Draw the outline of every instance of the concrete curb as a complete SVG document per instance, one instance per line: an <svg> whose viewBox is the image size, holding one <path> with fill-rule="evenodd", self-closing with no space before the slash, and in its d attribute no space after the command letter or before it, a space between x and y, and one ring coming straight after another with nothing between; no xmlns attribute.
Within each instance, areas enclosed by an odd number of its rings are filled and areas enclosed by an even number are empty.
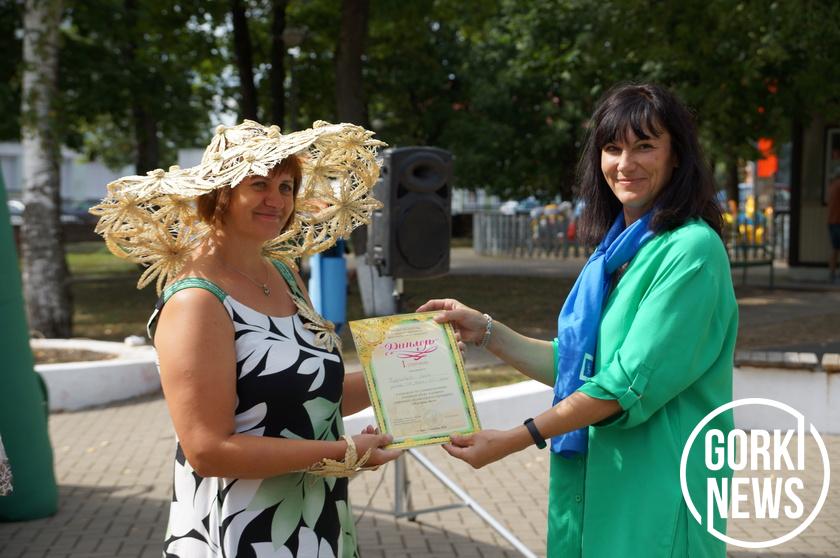
<svg viewBox="0 0 840 558"><path fill-rule="evenodd" d="M478 390L473 393L481 427L485 429L502 429L511 428L523 422L526 418L534 416L547 409L551 406L553 395L553 389L535 381L525 381L519 383ZM351 435L359 434L365 426L377 424L371 407L353 415L344 418L345 432Z"/></svg>
<svg viewBox="0 0 840 558"><path fill-rule="evenodd" d="M99 361L36 365L35 369L45 379L50 399L50 411L72 411L114 402L158 391L160 383L156 365L156 354L152 346L133 347L120 343L78 339L32 340L32 347L81 349L119 355L115 359ZM736 355L733 384L734 399L761 397L783 402L804 413L807 419L821 432L831 434L840 433L840 370L840 354L826 353L820 362L814 353L739 351ZM552 400L552 389L533 380L475 391L474 396L482 428L502 429L510 428L550 407ZM744 429L759 428L768 429L789 427L790 419L770 409L740 407L734 412L737 426ZM375 423L372 408L345 418L346 431L351 434L359 433L366 425Z"/></svg>
<svg viewBox="0 0 840 558"><path fill-rule="evenodd" d="M35 369L43 378L47 387L50 411L72 411L122 400L158 391L160 386L156 363L156 354L152 346L131 347L122 343L79 339L34 339L30 341L33 348L71 348L118 355L116 359L109 360L36 365Z"/></svg>
<svg viewBox="0 0 840 558"><path fill-rule="evenodd" d="M809 370L815 370L819 368L820 362L815 353L805 352L758 351L737 351L734 358L736 366L742 366L779 368Z"/></svg>
<svg viewBox="0 0 840 558"><path fill-rule="evenodd" d="M737 366L733 370L733 399L764 398L786 403L803 414L808 422L814 425L819 432L826 434L840 434L840 375L820 370ZM548 409L553 401L553 389L535 381L527 381L519 383L480 390L473 393L482 428L505 429L521 424L526 418L534 416ZM759 428L767 430L791 428L791 417L774 409L755 406L735 408L735 422L737 427L746 430ZM375 424L373 411L369 408L344 419L346 433L357 434L368 424Z"/></svg>

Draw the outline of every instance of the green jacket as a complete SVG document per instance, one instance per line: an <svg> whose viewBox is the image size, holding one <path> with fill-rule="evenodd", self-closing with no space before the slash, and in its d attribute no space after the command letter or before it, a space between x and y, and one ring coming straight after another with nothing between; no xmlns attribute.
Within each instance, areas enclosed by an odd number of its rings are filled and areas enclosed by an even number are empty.
<svg viewBox="0 0 840 558"><path fill-rule="evenodd" d="M585 456L571 460L552 454L549 513L548 557L562 558L674 557L725 557L725 544L713 537L688 512L680 487L680 457L691 431L711 411L732 399L732 371L738 316L726 250L718 235L702 221L692 221L673 231L659 234L640 249L609 296L600 323L594 375L578 390L594 398L618 400L623 412L589 429L589 451ZM703 514L706 500L706 476L701 434L688 457L687 483L695 505ZM733 426L730 412L721 414L706 427L728 432ZM716 530L725 533L725 521L715 520ZM717 476L732 476L725 468Z"/></svg>

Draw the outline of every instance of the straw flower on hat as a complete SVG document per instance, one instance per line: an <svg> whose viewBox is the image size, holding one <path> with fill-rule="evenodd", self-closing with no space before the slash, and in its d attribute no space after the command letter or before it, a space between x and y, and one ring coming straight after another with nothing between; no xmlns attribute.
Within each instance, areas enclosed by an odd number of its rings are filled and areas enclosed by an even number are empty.
<svg viewBox="0 0 840 558"><path fill-rule="evenodd" d="M136 287L142 288L154 281L158 294L177 276L190 252L197 248L210 231L210 225L200 220L196 208L196 197L226 186L234 188L248 176L266 176L273 167L293 154L301 161L302 179L291 222L279 236L264 244L263 254L294 267L294 258L320 252L332 246L338 239L348 236L354 228L369 221L370 213L382 205L370 195L379 174L376 150L386 144L373 138L373 133L355 125L315 122L312 128L284 135L277 126L266 127L254 121L247 120L234 127L219 126L199 165L185 169L171 166L168 172L158 169L143 176L126 176L108 184L106 198L89 212L100 217L95 231L102 235L110 251L119 257L147 266Z"/></svg>

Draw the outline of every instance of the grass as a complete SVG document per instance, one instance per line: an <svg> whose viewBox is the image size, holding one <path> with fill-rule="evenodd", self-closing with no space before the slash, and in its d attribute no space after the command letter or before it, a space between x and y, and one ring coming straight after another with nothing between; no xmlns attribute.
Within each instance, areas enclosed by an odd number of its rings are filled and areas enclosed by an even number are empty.
<svg viewBox="0 0 840 558"><path fill-rule="evenodd" d="M141 271L136 265L118 259L108 252L103 242L72 243L67 246L69 267L72 275L72 293L74 300L74 336L121 341L129 335L145 335L146 322L152 311L157 298L152 287L139 292L135 286ZM490 315L526 335L549 340L556 334L556 318L562 304L573 283L571 279L497 276L469 276L453 275L432 280L406 280L401 306L405 312L410 312L430 298L455 298ZM760 289L740 288L735 291L741 302L759 298L762 304L787 305L792 309L788 318L783 312L760 323L743 319L739 325L738 350L823 342L836 342L838 313L830 303L825 305L825 311L802 314L797 305L818 303L815 297L800 300L790 297L771 296ZM518 381L524 378L511 369L497 367L490 370L469 372L476 386L485 387ZM347 313L349 321L364 318L357 283L350 282ZM341 332L346 360L350 363L357 361L349 330L346 326ZM741 308L743 318L751 310L751 304Z"/></svg>
<svg viewBox="0 0 840 558"><path fill-rule="evenodd" d="M565 298L572 285L572 281L554 278L525 278L493 276L453 275L435 279L421 280L404 280L404 292L400 304L403 312L412 312L427 300L435 298L454 298L467 305L487 313L525 335L545 339L553 338L556 331L556 317ZM352 282L349 286L347 316L350 321L364 318L357 284ZM349 331L345 327L341 334L345 347L353 347Z"/></svg>
<svg viewBox="0 0 840 558"><path fill-rule="evenodd" d="M157 298L153 287L139 291L135 288L139 273L133 265L134 272L73 282L71 287L74 304L73 329L74 336L95 339L121 341L129 335L145 335L146 322L152 311Z"/></svg>
<svg viewBox="0 0 840 558"><path fill-rule="evenodd" d="M98 276L120 274L130 274L138 271L138 267L134 264L118 258L112 255L103 242L93 241L67 244L67 262L72 276Z"/></svg>
<svg viewBox="0 0 840 558"><path fill-rule="evenodd" d="M488 368L472 369L467 371L471 388L472 390L476 390L521 382L529 379L512 367L505 365Z"/></svg>
<svg viewBox="0 0 840 558"><path fill-rule="evenodd" d="M471 248L473 245L473 239L470 237L452 237L450 240L450 245L452 248L469 247Z"/></svg>
<svg viewBox="0 0 840 558"><path fill-rule="evenodd" d="M152 287L139 291L134 287L141 272L138 266L113 257L103 243L87 242L68 245L68 263L72 278L72 290L75 306L73 335L108 340L121 340L128 335L144 335L146 322L157 298ZM428 299L445 297L458 299L466 304L489 314L527 335L547 339L552 337L556 328L556 317L561 304L572 284L570 280L550 278L526 278L483 276L449 276L430 280L405 280L405 291L401 303L404 311L411 312ZM351 281L348 296L348 320L364 318L357 284ZM353 345L346 327L342 336L346 344Z"/></svg>
<svg viewBox="0 0 840 558"><path fill-rule="evenodd" d="M145 325L157 298L153 289L136 290L136 284L141 272L137 265L118 258L110 253L103 242L92 241L66 244L68 266L71 276L71 292L74 303L73 330L74 336L94 339L120 341L130 335L145 335Z"/></svg>
<svg viewBox="0 0 840 558"><path fill-rule="evenodd" d="M74 336L105 340L121 341L129 335L146 335L145 328L157 298L153 287L138 291L135 284L141 272L138 266L121 260L110 254L103 242L84 242L67 245L68 263L72 278L72 294L74 301ZM572 283L567 280L548 278L532 278L461 276L449 276L430 280L406 280L401 306L408 313L430 298L455 298L490 315L527 335L547 339L553 337L556 326L556 315ZM525 378L509 366L470 371L470 379L475 389L519 381ZM364 318L357 284L351 281L348 294L348 320ZM341 332L347 361L356 361L356 356L349 330L346 326Z"/></svg>

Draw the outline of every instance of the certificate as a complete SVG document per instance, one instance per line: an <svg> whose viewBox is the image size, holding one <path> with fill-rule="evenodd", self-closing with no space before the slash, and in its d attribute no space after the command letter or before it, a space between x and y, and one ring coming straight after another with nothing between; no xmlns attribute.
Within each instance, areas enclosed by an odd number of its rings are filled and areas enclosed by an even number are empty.
<svg viewBox="0 0 840 558"><path fill-rule="evenodd" d="M362 365L368 390L380 431L391 434L394 439L388 448L405 448L449 442L449 433L470 434L480 429L474 402L452 326L435 322L433 318L439 312L426 312L365 319L349 323L360 361Z"/></svg>

